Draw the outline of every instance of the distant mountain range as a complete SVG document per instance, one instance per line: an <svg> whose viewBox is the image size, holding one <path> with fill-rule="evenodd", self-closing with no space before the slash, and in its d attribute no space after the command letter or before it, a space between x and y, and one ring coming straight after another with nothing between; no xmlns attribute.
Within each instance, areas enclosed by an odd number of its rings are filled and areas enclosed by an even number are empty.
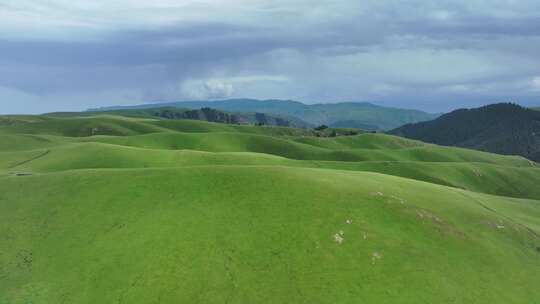
<svg viewBox="0 0 540 304"><path fill-rule="evenodd" d="M61 112L44 114L45 116L56 117L89 116L97 114L95 112L124 116L148 118L181 119L185 119L200 120L212 122L234 124L254 124L301 128L306 128L313 127L312 125L294 117L288 117L263 113L228 112L206 107L198 109L191 109L170 107L146 108L142 108L102 109L98 111L74 112Z"/></svg>
<svg viewBox="0 0 540 304"><path fill-rule="evenodd" d="M283 116L289 119L294 117L311 125L327 125L331 127L348 128L358 128L368 130L389 130L405 124L430 120L436 118L440 114L432 114L416 110L402 109L385 107L363 102L359 103L353 102L326 104L316 104L308 105L300 102L288 100L267 100L245 99L229 99L227 100L203 101L186 101L178 102L118 107L107 107L89 110L93 111L103 111L133 109L144 109L160 107L167 107L197 109L208 107L230 112L264 113Z"/></svg>
<svg viewBox="0 0 540 304"><path fill-rule="evenodd" d="M435 120L405 125L388 133L409 138L442 145L464 147L502 154L513 155L520 155L536 161L540 161L540 112L509 103L500 103L473 109L461 109L441 116Z"/></svg>

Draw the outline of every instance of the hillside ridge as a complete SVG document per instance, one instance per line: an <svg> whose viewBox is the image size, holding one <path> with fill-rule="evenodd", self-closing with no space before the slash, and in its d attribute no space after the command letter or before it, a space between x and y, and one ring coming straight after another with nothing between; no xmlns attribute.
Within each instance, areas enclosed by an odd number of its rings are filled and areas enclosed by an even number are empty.
<svg viewBox="0 0 540 304"><path fill-rule="evenodd" d="M237 112L229 112L206 107L195 109L168 107L154 107L136 108L114 109L94 111L76 112L55 112L43 114L43 116L60 118L65 117L91 116L101 114L107 114L131 117L150 118L177 119L184 119L201 120L211 122L233 124L253 124L303 128L313 127L312 125L295 117L263 113Z"/></svg>
<svg viewBox="0 0 540 304"><path fill-rule="evenodd" d="M271 99L267 100L247 99L228 99L224 100L196 101L187 101L151 104L146 104L131 106L105 107L89 110L94 111L103 111L127 109L140 109L156 107L198 108L207 107L233 112L257 112L290 116L295 117L313 125L320 125L325 124L333 127L360 128L368 130L388 130L408 123L429 120L439 116L436 114L431 114L417 110L401 109L376 105L368 102L348 102L334 103L306 104L296 101Z"/></svg>
<svg viewBox="0 0 540 304"><path fill-rule="evenodd" d="M443 115L435 120L405 125L389 132L391 134L447 146L456 146L509 155L520 155L535 161L540 161L540 112L529 109L510 103L500 103L473 109L460 109Z"/></svg>

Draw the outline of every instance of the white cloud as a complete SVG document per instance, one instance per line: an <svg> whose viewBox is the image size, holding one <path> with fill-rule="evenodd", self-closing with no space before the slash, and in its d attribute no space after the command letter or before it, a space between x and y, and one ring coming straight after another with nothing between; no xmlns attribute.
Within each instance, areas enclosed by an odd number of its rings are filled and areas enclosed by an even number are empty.
<svg viewBox="0 0 540 304"><path fill-rule="evenodd" d="M235 95L235 88L240 88L244 91L248 90L252 87L258 87L275 83L282 83L287 82L290 78L280 75L241 75L243 76L220 77L213 77L206 79L189 79L182 82L180 91L182 96L185 98L196 99L215 99L228 98Z"/></svg>
<svg viewBox="0 0 540 304"><path fill-rule="evenodd" d="M225 98L230 97L233 93L234 89L233 88L233 84L229 82L218 79L210 79L204 83L203 87L205 96L205 98Z"/></svg>
<svg viewBox="0 0 540 304"><path fill-rule="evenodd" d="M538 77L534 77L532 81L532 87L534 91L540 91L540 76L536 76Z"/></svg>

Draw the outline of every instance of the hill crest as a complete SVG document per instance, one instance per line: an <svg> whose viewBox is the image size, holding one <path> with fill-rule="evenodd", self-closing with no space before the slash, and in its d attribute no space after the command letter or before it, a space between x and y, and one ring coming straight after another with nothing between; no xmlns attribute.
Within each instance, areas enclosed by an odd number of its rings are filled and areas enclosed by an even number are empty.
<svg viewBox="0 0 540 304"><path fill-rule="evenodd" d="M289 117L285 116L254 112L230 112L207 107L203 107L199 109L168 107L159 107L149 108L128 108L80 112L64 112L48 113L43 116L50 117L63 117L86 116L90 116L98 114L109 114L130 117L149 118L172 119L186 119L199 120L211 122L231 124L249 124L268 125L286 127L307 128L313 126L295 117Z"/></svg>

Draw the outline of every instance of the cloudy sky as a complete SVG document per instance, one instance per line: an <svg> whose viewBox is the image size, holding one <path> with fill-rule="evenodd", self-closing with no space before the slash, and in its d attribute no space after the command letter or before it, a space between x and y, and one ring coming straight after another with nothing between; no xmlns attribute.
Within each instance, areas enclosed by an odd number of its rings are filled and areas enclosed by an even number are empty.
<svg viewBox="0 0 540 304"><path fill-rule="evenodd" d="M137 104L149 102L244 97L293 99L308 103L350 101L370 101L378 104L427 110L433 112L500 101L513 101L528 105L540 103L540 3L536 0L387 0L255 0L200 1L192 0L106 0L84 1L62 0L0 0L0 113L35 113L60 110L79 110L97 106Z"/></svg>

